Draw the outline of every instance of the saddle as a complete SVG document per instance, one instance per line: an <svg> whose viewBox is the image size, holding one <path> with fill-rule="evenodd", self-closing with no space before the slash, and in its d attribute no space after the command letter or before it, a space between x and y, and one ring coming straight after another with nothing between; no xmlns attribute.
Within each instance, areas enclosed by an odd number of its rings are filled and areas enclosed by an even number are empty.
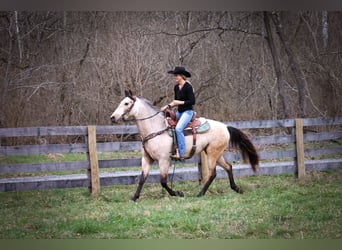
<svg viewBox="0 0 342 250"><path fill-rule="evenodd" d="M183 131L183 132L185 136L192 135L193 135L193 144L188 158L192 157L196 151L196 142L197 134L203 133L207 132L210 128L210 126L208 122L205 118L199 117L201 118L197 118L197 114L195 111L191 120L188 124ZM165 112L165 116L169 126L169 128L168 132L171 137L173 137L173 142L172 151L173 155L176 151L177 147L177 143L175 133L175 128L178 122L177 118L176 120L176 115L174 111L168 108Z"/></svg>

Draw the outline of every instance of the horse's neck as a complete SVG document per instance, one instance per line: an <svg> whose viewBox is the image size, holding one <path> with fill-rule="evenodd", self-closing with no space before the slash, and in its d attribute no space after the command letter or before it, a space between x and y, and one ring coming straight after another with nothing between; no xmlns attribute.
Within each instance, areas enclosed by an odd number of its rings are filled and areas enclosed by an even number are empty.
<svg viewBox="0 0 342 250"><path fill-rule="evenodd" d="M139 132L142 137L145 137L150 134L161 130L166 128L165 118L164 116L160 114L156 114L157 111L144 102L144 101L140 100L139 103L139 109L135 118L137 119L137 124ZM149 116L153 116L153 117L146 119L143 118L151 117ZM139 120L139 119L143 119L144 120Z"/></svg>

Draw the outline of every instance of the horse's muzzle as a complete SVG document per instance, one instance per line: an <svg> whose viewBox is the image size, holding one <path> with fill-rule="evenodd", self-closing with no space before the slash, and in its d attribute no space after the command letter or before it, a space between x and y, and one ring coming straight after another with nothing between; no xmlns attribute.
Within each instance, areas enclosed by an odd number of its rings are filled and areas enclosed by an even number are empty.
<svg viewBox="0 0 342 250"><path fill-rule="evenodd" d="M113 124L116 123L117 123L117 121L113 115L111 118L111 120Z"/></svg>

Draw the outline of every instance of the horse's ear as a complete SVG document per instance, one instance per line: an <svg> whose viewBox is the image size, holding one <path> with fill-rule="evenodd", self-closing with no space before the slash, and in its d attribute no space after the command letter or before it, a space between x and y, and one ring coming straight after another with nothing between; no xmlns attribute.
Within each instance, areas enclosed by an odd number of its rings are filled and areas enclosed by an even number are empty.
<svg viewBox="0 0 342 250"><path fill-rule="evenodd" d="M132 95L132 91L130 90L125 90L125 97L131 97Z"/></svg>
<svg viewBox="0 0 342 250"><path fill-rule="evenodd" d="M125 96L130 98L131 99L135 101L136 99L135 95L134 97L132 92L129 88L129 90L125 90Z"/></svg>

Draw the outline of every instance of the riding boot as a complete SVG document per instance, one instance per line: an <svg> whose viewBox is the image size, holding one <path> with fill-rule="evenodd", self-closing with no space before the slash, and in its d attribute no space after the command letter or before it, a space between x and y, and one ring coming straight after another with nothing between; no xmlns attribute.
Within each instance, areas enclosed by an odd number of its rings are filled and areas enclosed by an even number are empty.
<svg viewBox="0 0 342 250"><path fill-rule="evenodd" d="M171 159L178 161L184 161L184 157L180 157L179 152L177 147L176 149L176 154L171 155Z"/></svg>

